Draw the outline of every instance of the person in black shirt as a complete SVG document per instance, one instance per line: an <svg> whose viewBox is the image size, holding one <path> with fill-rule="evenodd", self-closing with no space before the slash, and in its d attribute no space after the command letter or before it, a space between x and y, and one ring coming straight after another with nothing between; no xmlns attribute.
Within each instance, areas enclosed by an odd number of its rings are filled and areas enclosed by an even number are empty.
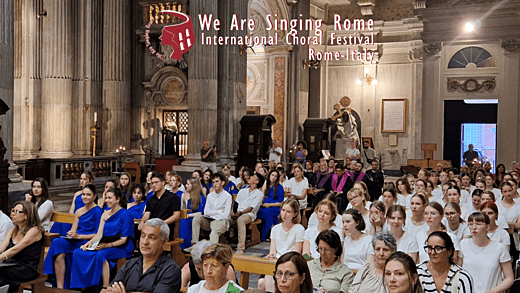
<svg viewBox="0 0 520 293"><path fill-rule="evenodd" d="M164 221L169 226L171 233L169 238L173 241L173 233L175 226L175 221L180 220L180 198L176 195L165 189L165 177L160 173L154 172L152 176L151 183L154 192L147 202L144 214L138 228L140 231L148 219L153 218L158 218Z"/></svg>
<svg viewBox="0 0 520 293"><path fill-rule="evenodd" d="M379 162L374 158L371 163L371 169L366 171L365 176L363 180L366 184L372 201L378 200L382 193L382 189L384 182L384 176L383 172L379 168Z"/></svg>
<svg viewBox="0 0 520 293"><path fill-rule="evenodd" d="M180 292L181 278L181 271L178 265L168 256L163 254L163 246L167 242L170 231L168 225L160 219L156 218L149 220L145 223L141 233L140 242L140 249L142 256L127 261L123 267L119 270L110 287L106 288L102 293L141 292L150 292L161 293Z"/></svg>

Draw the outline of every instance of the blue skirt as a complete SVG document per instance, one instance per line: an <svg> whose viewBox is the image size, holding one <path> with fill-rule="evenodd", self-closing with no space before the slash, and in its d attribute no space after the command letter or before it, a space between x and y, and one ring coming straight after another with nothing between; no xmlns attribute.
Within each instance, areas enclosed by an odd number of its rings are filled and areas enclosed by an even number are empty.
<svg viewBox="0 0 520 293"><path fill-rule="evenodd" d="M265 241L270 230L272 226L278 224L278 217L280 213L280 207L271 207L269 208L261 208L259 209L257 214L257 218L262 220L261 239L261 241Z"/></svg>
<svg viewBox="0 0 520 293"><path fill-rule="evenodd" d="M71 275L71 281L70 288L87 288L99 284L102 276L103 264L105 261L110 260L116 261L122 258L130 256L126 249L122 246L118 247L113 247L107 248L97 251L84 251L80 249L74 250L72 260L73 263ZM110 267L114 267L115 263L109 261Z"/></svg>
<svg viewBox="0 0 520 293"><path fill-rule="evenodd" d="M77 249L79 249L81 245L87 243L87 240L72 240L61 238L57 238L52 241L46 257L44 261L44 274L50 275L54 275L54 265L55 257L60 254L66 253L65 262L66 267L64 287L66 289L70 289L70 281L72 261L72 252Z"/></svg>
<svg viewBox="0 0 520 293"><path fill-rule="evenodd" d="M192 226L193 218L188 218L186 219L182 219L180 220L179 233L179 238L183 239L185 241L181 244L180 245L181 249L185 249L191 246L192 232Z"/></svg>

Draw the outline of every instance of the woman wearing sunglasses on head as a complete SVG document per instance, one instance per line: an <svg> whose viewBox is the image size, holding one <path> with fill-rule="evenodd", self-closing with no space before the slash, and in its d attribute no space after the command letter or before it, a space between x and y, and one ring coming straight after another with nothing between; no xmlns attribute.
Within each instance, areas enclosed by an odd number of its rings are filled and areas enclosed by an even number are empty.
<svg viewBox="0 0 520 293"><path fill-rule="evenodd" d="M419 282L421 283L425 293L432 292L446 293L451 292L468 293L473 292L473 281L471 275L460 266L455 263L452 258L455 252L455 248L451 237L446 232L436 231L431 233L428 237L424 247L425 252L428 253L429 260L418 265L417 269L419 276Z"/></svg>

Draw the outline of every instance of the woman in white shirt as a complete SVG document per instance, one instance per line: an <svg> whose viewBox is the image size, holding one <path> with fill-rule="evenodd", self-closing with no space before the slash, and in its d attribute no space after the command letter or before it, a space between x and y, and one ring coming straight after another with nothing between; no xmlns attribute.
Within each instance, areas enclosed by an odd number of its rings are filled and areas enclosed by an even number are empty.
<svg viewBox="0 0 520 293"><path fill-rule="evenodd" d="M389 183L385 183L382 194L379 198L378 200L384 202L387 211L390 206L397 204L398 205L405 205L405 199L400 194L398 195L396 191L394 183L390 182Z"/></svg>
<svg viewBox="0 0 520 293"><path fill-rule="evenodd" d="M503 292L513 285L514 279L511 263L511 257L503 244L490 240L487 234L490 224L490 220L488 216L481 212L475 212L469 216L468 220L469 226L473 235L472 239L464 239L460 244L463 257L463 268L471 274L473 278L475 287L475 292L479 293L484 292Z"/></svg>
<svg viewBox="0 0 520 293"><path fill-rule="evenodd" d="M488 216L490 220L489 229L487 232L488 237L492 240L504 244L506 247L507 251L509 251L511 242L509 234L505 229L498 227L497 223L497 219L499 214L498 209L495 203L491 201L487 201L482 204L479 210Z"/></svg>
<svg viewBox="0 0 520 293"><path fill-rule="evenodd" d="M332 229L336 231L340 237L342 244L344 239L343 235L342 230L335 226L334 220L336 219L337 211L337 207L332 201L328 200L323 200L319 202L315 209L318 219L318 225L313 227L309 227L305 232L304 240L303 245L303 252L304 257L306 254L314 259L320 258L320 253L318 252L316 242L316 238L321 231L329 229Z"/></svg>
<svg viewBox="0 0 520 293"><path fill-rule="evenodd" d="M406 209L410 209L410 204L412 195L412 189L408 182L409 181L405 179L407 178L401 178L396 181L396 184L397 188L399 195L400 195L404 198L405 202L404 203Z"/></svg>
<svg viewBox="0 0 520 293"><path fill-rule="evenodd" d="M351 209L351 208L355 209L361 214L364 219L365 223L365 229L369 220L369 211L367 207L366 206L366 201L363 195L363 194L362 190L354 187L347 193L347 198L349 201L349 205L352 207L346 209Z"/></svg>
<svg viewBox="0 0 520 293"><path fill-rule="evenodd" d="M294 198L298 200L300 205L300 210L304 210L307 206L307 193L309 186L308 180L304 176L304 172L302 166L298 165L293 167L294 171L294 177L289 180L285 186L288 192L287 198Z"/></svg>
<svg viewBox="0 0 520 293"><path fill-rule="evenodd" d="M359 211L355 209L347 209L342 215L345 234L349 235L345 239L343 249L343 261L350 269L358 269L368 262L374 262L374 251L372 243L372 239L373 237L362 232L366 228L364 218Z"/></svg>
<svg viewBox="0 0 520 293"><path fill-rule="evenodd" d="M461 210L459 205L455 202L449 202L444 209L444 214L445 218L443 219L443 223L446 227L448 232L452 233L456 236L458 243L463 239L467 238L471 238L471 233L466 222L461 218Z"/></svg>
<svg viewBox="0 0 520 293"><path fill-rule="evenodd" d="M412 196L410 204L411 204L411 209L407 212L407 216L404 227L404 231L412 235L417 235L419 232L428 230L429 228L427 224L426 225L426 220L424 215L424 211L429 202L427 194L422 191L420 191Z"/></svg>
<svg viewBox="0 0 520 293"><path fill-rule="evenodd" d="M386 216L387 217L387 221L390 227L390 234L395 238L397 246L397 250L406 253L411 256L416 264L418 261L418 257L419 249L415 235L408 233L403 230L403 226L406 220L406 213L404 207L400 205L394 205L388 209Z"/></svg>
<svg viewBox="0 0 520 293"><path fill-rule="evenodd" d="M31 202L35 204L38 209L38 214L45 231L50 231L50 220L52 216L53 208L53 204L50 198L47 181L41 177L37 177L31 184L31 189L30 193L25 195L26 200Z"/></svg>
<svg viewBox="0 0 520 293"><path fill-rule="evenodd" d="M357 181L353 183L352 189L356 188L362 191L362 194L364 198L365 202L365 208L368 210L370 207L372 202L370 200L370 195L368 191L368 188L365 182L361 181ZM350 202L349 203L347 206L347 209L354 208Z"/></svg>
<svg viewBox="0 0 520 293"><path fill-rule="evenodd" d="M503 182L500 187L503 197L501 200L497 200L496 203L499 213L504 217L507 222L511 222L516 223L515 226L518 230L520 227L520 221L518 221L520 218L520 204L516 203L513 199L513 194L514 190L512 185L508 182Z"/></svg>
<svg viewBox="0 0 520 293"><path fill-rule="evenodd" d="M270 253L265 257L276 259L287 252L294 251L301 254L302 252L305 231L304 227L300 224L301 219L299 211L299 205L297 200L293 199L288 199L282 203L279 218L278 216L279 223L272 228L271 233ZM274 292L274 281L272 276L258 278L258 288L265 291Z"/></svg>

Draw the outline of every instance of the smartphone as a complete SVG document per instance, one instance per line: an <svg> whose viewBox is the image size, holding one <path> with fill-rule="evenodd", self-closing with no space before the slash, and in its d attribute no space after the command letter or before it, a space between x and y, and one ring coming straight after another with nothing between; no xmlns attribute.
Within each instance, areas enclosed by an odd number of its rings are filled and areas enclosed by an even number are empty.
<svg viewBox="0 0 520 293"><path fill-rule="evenodd" d="M214 148L217 146L214 144L213 147Z"/></svg>

